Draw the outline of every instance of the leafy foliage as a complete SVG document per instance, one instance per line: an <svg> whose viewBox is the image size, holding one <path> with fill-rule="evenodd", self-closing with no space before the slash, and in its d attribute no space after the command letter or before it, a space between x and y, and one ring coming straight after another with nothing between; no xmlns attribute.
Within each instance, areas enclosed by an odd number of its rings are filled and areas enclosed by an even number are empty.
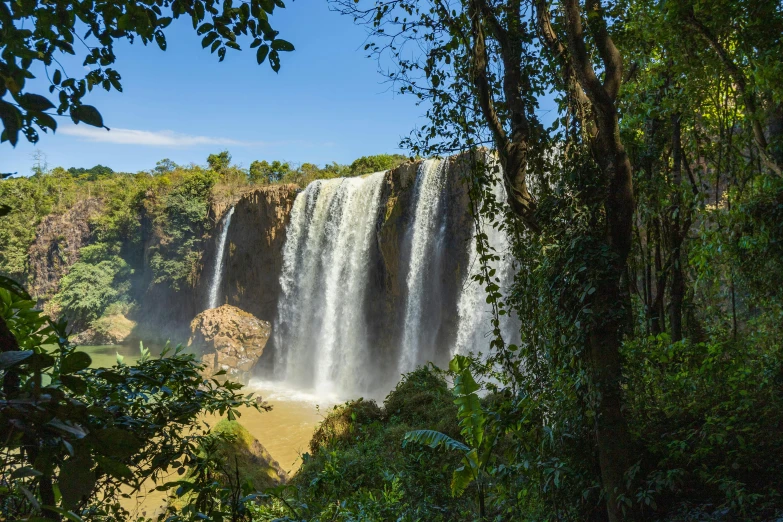
<svg viewBox="0 0 783 522"><path fill-rule="evenodd" d="M56 131L57 124L50 111L56 108L56 115L68 114L73 122L99 127L105 127L101 114L95 107L83 103L84 97L98 85L106 90L122 91L121 74L113 68L116 61L113 45L121 39L133 43L137 38L145 45L154 42L162 51L167 48L166 30L175 18L188 18L198 35L203 35L202 45L223 60L228 49L240 50L239 38L245 36L251 39L250 48L258 47L257 60L260 65L267 57L274 72L280 69L280 52L294 51L293 45L279 38L268 22L275 7L284 7L282 0L254 0L235 6L231 1L199 0L194 1L160 0L149 2L127 0L119 2L80 3L62 2L44 3L3 1L0 5L0 22L3 28L3 38L0 45L0 118L3 124L2 141L15 146L20 132L32 143L38 142L38 131ZM58 59L61 55L77 55L77 40L88 49L83 63L87 72L83 77L69 76ZM57 92L58 106L45 95L27 91L27 80L35 78L32 69L44 66L50 94Z"/></svg>
<svg viewBox="0 0 783 522"><path fill-rule="evenodd" d="M67 340L65 321L54 323L33 308L34 304L25 293L4 282L0 292L0 318L3 328L3 351L0 355L0 375L3 385L0 395L0 424L5 450L0 461L3 489L0 493L2 518L40 517L58 520L61 514L72 520L126 519L129 514L120 503L121 488L138 489L144 480L158 481L169 467L188 466L196 462L201 446L207 442L199 420L201 412L226 414L230 420L238 416L237 407L263 407L253 398L238 394L241 385L202 379L199 372L201 368L192 355L184 353L182 348L165 348L160 358L150 358L148 352L133 368L120 363L112 368L92 369L90 356L75 349ZM16 341L19 348L7 350L7 343ZM55 343L54 350L44 347Z"/></svg>

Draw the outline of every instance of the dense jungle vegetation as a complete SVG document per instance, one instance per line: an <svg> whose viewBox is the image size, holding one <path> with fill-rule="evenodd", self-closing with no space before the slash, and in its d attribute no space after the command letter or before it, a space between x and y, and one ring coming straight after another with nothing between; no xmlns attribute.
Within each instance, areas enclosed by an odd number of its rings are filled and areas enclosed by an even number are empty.
<svg viewBox="0 0 783 522"><path fill-rule="evenodd" d="M497 152L508 200L495 201L489 167L478 153L469 183L477 225L509 230L520 269L511 295L500 295L486 234L476 236L483 269L476 277L488 290L497 318L512 308L522 319L522 343L506 344L497 322L489 361L457 357L447 372L425 367L407 375L382 405L360 399L331 411L316 434L302 469L288 485L256 493L210 457L208 436L190 431L201 408L225 413L247 400L234 387L197 379L196 361L181 353L109 370L95 370L67 341L63 322L48 322L22 288L5 278L0 293L3 392L0 401L0 434L5 442L0 479L0 514L9 519L113 520L122 517L118 489L175 464L191 479L163 486L195 500L167 520L779 520L783 515L783 293L783 61L783 6L776 0L659 1L655 0L395 0L391 2L333 0L333 7L368 27L367 48L401 93L419 97L427 113L427 123L404 142L414 155L445 155L486 146ZM256 182L307 181L315 170L255 162L245 173L218 153L205 168L160 164L154 173L124 174L54 172L3 182L2 272L24 282L31 223L96 191L107 203L97 228L99 238L57 300L87 322L134 298L120 281L130 276L119 238L131 238L138 223L128 212L149 204L172 240L159 253L157 275L174 285L187 279L196 236L191 234L216 186ZM206 3L222 25L204 45L225 51L226 31L258 33L261 1L243 5ZM40 98L26 97L18 117L3 106L4 140L50 126ZM57 109L87 123L102 124L81 102L84 88ZM174 2L174 12L204 20L203 2ZM80 299L78 280L108 282L93 299ZM132 27L151 41L167 25L154 13L146 27ZM24 95L8 78L25 75L0 68L1 94ZM272 49L290 50L263 29L258 62ZM556 103L553 116L539 108L548 98ZM55 342L59 348L50 356L40 346Z"/></svg>
<svg viewBox="0 0 783 522"><path fill-rule="evenodd" d="M202 253L204 240L214 225L208 209L214 202L227 200L245 190L264 185L293 183L302 186L317 179L362 175L391 168L406 160L405 156L384 154L360 158L348 165L333 163L322 168L310 163L293 166L287 162L253 161L248 169L232 164L230 152L225 151L209 155L206 165L179 166L164 158L150 172L120 173L99 165L92 168L48 168L41 162L36 163L32 175L11 178L0 183L0 202L15 210L0 219L2 226L0 233L0 273L25 284L33 290L33 297L45 303L47 314L68 319L71 326L79 330L89 327L102 327L101 319L118 313L126 315L137 305L141 296L150 284L166 285L175 290L193 283ZM36 235L36 227L45 216L66 214L71 209L79 210L94 202L98 210L89 216L90 236L85 247L79 250L79 260L71 266L54 295L36 292L29 252ZM152 228L157 239L150 257L151 277L141 278L143 230L144 226ZM66 256L68 252L58 251L55 255Z"/></svg>

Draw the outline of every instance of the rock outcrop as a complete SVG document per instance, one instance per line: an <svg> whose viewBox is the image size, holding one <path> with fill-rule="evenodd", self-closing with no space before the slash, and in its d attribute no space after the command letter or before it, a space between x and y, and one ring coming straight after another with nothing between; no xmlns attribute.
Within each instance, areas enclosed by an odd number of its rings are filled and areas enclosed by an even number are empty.
<svg viewBox="0 0 783 522"><path fill-rule="evenodd" d="M221 462L227 463L230 467L236 465L238 469L231 469L233 473L238 473L242 482L249 480L253 483L254 489L260 491L284 483L288 480L288 476L278 463L258 440L250 434L248 430L237 421L221 420L211 431L215 434L223 435L225 440L220 441L217 448L217 456Z"/></svg>
<svg viewBox="0 0 783 522"><path fill-rule="evenodd" d="M119 345L128 341L137 323L129 319L124 314L115 314L102 317L93 322L91 327L71 337L71 341L77 344L84 345Z"/></svg>
<svg viewBox="0 0 783 522"><path fill-rule="evenodd" d="M222 293L225 302L239 307L266 321L274 321L280 288L280 275L282 267L282 254L292 206L299 190L298 186L289 184L259 187L242 195L236 204L231 226L228 232Z"/></svg>
<svg viewBox="0 0 783 522"><path fill-rule="evenodd" d="M28 257L30 264L30 293L40 304L54 295L59 289L60 280L79 259L79 250L89 242L91 230L90 221L102 208L102 202L95 198L79 201L65 213L46 216L37 227L35 240L28 251Z"/></svg>
<svg viewBox="0 0 783 522"><path fill-rule="evenodd" d="M191 323L191 335L187 345L200 354L205 365L205 376L209 377L222 370L226 370L228 379L246 383L251 374L252 370L263 353L270 335L271 327L270 322L259 319L251 314L231 305L224 305L217 308L207 310L197 315Z"/></svg>

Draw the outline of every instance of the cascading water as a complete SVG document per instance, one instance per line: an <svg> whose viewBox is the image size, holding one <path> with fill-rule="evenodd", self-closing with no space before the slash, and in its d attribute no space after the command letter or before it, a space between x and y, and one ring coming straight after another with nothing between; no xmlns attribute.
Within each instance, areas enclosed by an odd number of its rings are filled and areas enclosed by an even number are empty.
<svg viewBox="0 0 783 522"><path fill-rule="evenodd" d="M458 303L459 325L456 342L451 355L487 350L492 336L492 325L493 311L491 305L487 304L486 283L482 285L471 277L480 270L474 231L474 237L470 246L470 268L464 282ZM516 270L508 249L510 245L506 232L486 223L481 227L487 238L487 244L500 259L489 261L488 269L495 272L491 282L498 285L503 296L507 296L513 282ZM499 317L502 338L508 344L517 344L519 340L520 323L516 315L510 312ZM491 195L498 201L505 201L505 192L501 179L496 179Z"/></svg>
<svg viewBox="0 0 783 522"><path fill-rule="evenodd" d="M411 250L407 278L407 298L405 314L402 349L398 368L400 373L410 372L419 364L427 361L421 360L423 339L422 316L426 287L425 280L432 271L431 266L435 264L440 253L438 235L443 232L443 227L438 227L442 214L440 210L445 178L445 161L435 160L426 160L420 166L415 185L415 211L412 227ZM425 353L430 354L431 350L427 346Z"/></svg>
<svg viewBox="0 0 783 522"><path fill-rule="evenodd" d="M335 401L359 395L381 398L403 373L430 361L443 364L453 353L484 352L488 350L491 316L484 289L469 277L477 269L475 244L463 187L454 175L460 166L449 160L426 160L404 174L376 173L365 177L314 181L298 194L291 211L283 253L277 316L273 326L274 376L286 386ZM484 231L502 260L492 265L504 296L512 282L515 269L507 254L508 240L504 233L488 226ZM518 342L519 320L502 315L501 328L506 342ZM498 182L496 197L502 198L502 185Z"/></svg>
<svg viewBox="0 0 783 522"><path fill-rule="evenodd" d="M229 228L234 211L234 207L231 207L224 217L221 231L218 242L212 280L209 292L208 309L218 308L219 304L219 294L222 281L224 261L225 246Z"/></svg>
<svg viewBox="0 0 783 522"><path fill-rule="evenodd" d="M280 347L275 365L284 368L286 380L299 386L312 387L324 394L362 392L371 389L373 383L364 378L369 362L367 330L363 315L369 277L369 251L374 237L383 172L364 177L312 182L298 197L293 208L283 255L282 290L275 333L275 346Z"/></svg>

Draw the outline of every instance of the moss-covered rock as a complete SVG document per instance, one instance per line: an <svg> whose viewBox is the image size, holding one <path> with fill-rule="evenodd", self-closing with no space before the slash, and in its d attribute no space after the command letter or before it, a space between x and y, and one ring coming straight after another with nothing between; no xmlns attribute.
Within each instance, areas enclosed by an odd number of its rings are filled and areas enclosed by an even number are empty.
<svg viewBox="0 0 783 522"><path fill-rule="evenodd" d="M213 433L222 435L224 439L219 442L216 457L223 463L225 468L233 470L238 468L239 474L242 481L250 479L256 489L260 491L267 488L276 486L288 480L287 474L264 447L246 428L236 421L222 420L212 429Z"/></svg>

